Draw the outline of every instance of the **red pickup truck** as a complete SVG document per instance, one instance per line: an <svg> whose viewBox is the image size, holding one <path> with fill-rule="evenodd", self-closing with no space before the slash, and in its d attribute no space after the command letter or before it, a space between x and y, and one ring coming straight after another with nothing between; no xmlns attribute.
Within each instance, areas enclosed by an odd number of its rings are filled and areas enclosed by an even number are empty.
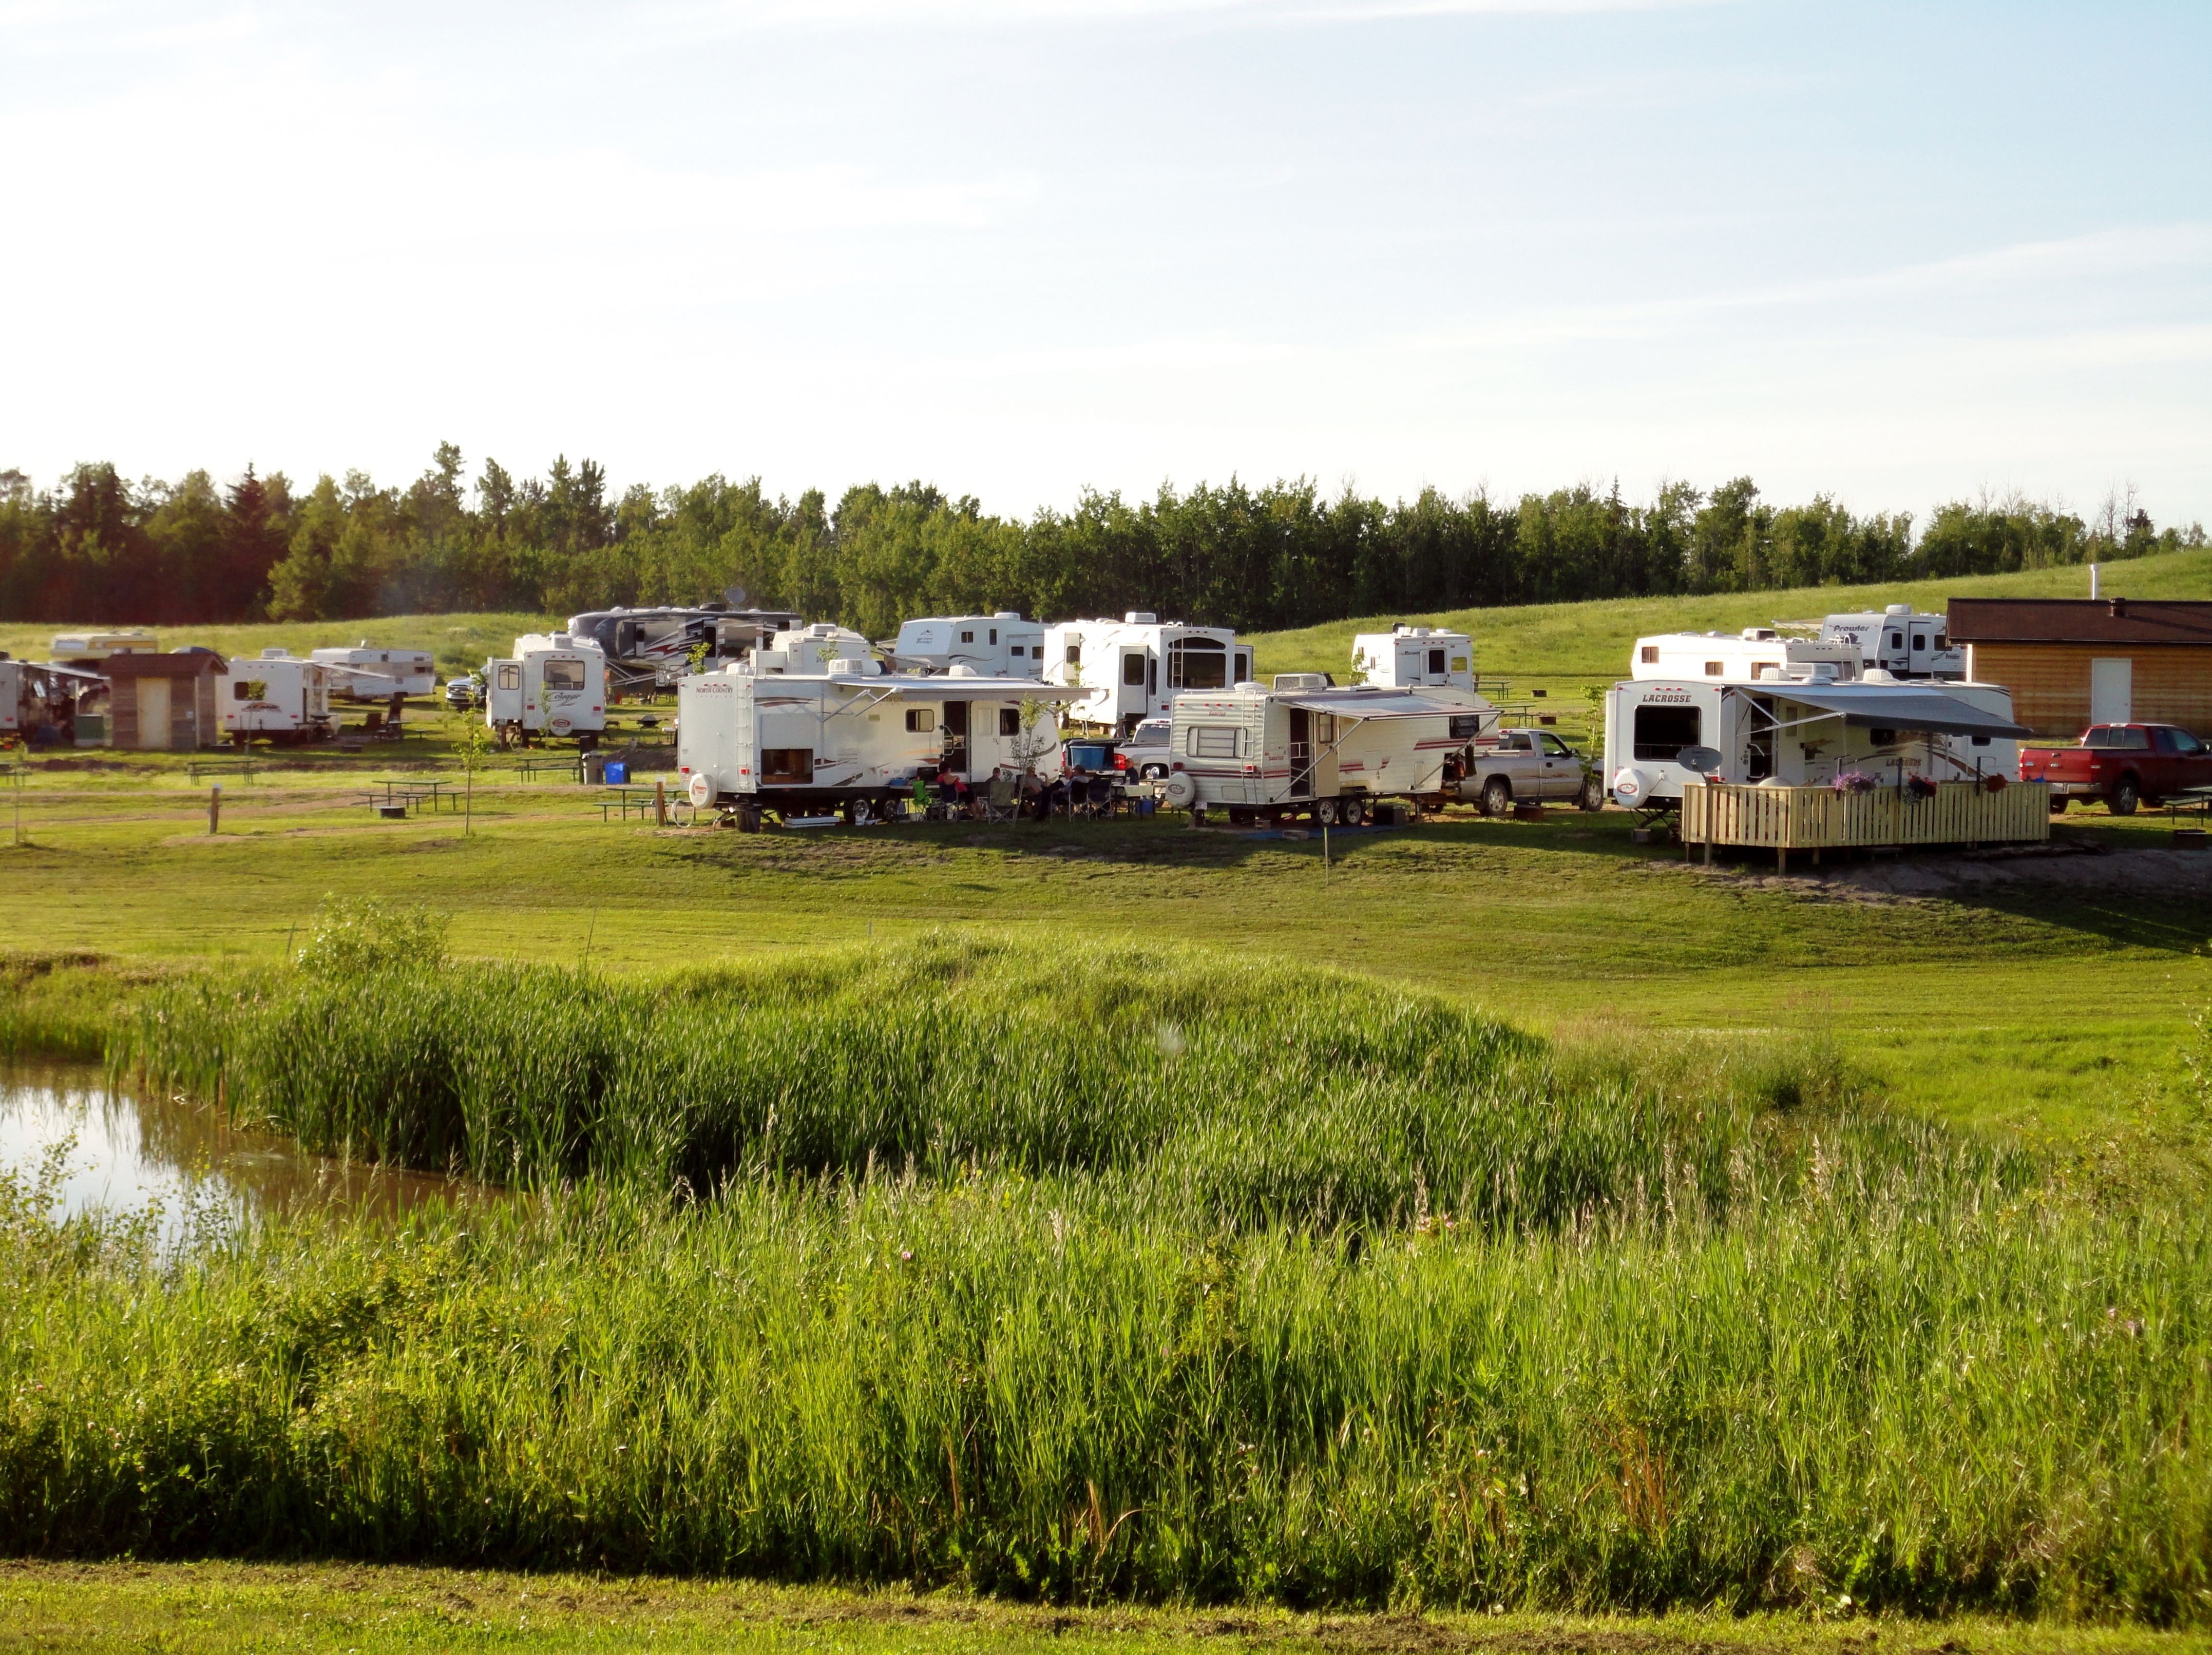
<svg viewBox="0 0 2212 1655"><path fill-rule="evenodd" d="M2130 723L2092 725L2075 747L2025 746L2020 749L2020 772L2022 781L2043 780L2050 785L2050 808L2053 813L2063 812L2072 799L2103 799L2113 815L2130 815L2141 803L2154 803L2188 789L2212 786L2212 750L2187 731L2173 725Z"/></svg>

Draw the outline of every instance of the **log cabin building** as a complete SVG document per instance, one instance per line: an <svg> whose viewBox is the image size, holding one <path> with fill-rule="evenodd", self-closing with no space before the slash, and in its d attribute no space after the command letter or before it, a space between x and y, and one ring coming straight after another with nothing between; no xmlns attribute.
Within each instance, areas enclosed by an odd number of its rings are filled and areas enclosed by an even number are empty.
<svg viewBox="0 0 2212 1655"><path fill-rule="evenodd" d="M2012 691L2014 718L2039 736L2071 741L2094 723L2168 722L2212 737L2212 602L2111 599L1954 598L1948 603L1948 638L1966 651L1967 679L2006 686Z"/></svg>

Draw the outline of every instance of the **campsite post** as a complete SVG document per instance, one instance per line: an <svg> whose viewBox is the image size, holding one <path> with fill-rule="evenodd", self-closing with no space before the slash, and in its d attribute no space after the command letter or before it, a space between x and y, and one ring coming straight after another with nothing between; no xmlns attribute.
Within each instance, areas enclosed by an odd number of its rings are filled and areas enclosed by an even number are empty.
<svg viewBox="0 0 2212 1655"><path fill-rule="evenodd" d="M665 779L657 779L655 784L655 798L654 804L657 827L665 828L667 825L667 801Z"/></svg>
<svg viewBox="0 0 2212 1655"><path fill-rule="evenodd" d="M212 835L219 832L222 786L219 782L211 785L209 806L209 834Z"/></svg>

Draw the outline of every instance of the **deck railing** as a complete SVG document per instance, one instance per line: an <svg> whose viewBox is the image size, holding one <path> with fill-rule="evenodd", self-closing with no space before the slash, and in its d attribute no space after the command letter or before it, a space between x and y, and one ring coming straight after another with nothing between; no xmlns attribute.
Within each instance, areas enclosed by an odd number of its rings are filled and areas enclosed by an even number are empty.
<svg viewBox="0 0 2212 1655"><path fill-rule="evenodd" d="M1992 793L1978 782L1939 782L1932 796L1916 797L1907 790L1888 785L1861 793L1840 792L1826 786L1753 786L1714 784L1686 785L1680 818L1685 843L1765 847L1782 851L1915 845L1978 845L2047 840L2050 834L2048 790L2045 783L2013 783Z"/></svg>

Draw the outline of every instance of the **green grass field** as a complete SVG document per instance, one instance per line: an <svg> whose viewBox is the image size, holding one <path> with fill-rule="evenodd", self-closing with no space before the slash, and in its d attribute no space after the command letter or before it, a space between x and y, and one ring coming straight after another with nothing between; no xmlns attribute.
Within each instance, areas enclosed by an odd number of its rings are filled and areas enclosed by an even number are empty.
<svg viewBox="0 0 2212 1655"><path fill-rule="evenodd" d="M2072 1625L2041 1626L1980 1617L1923 1621L1859 1616L1814 1621L1795 1615L1564 1617L1510 1614L1293 1614L1264 1608L1195 1611L1137 1608L1036 1608L933 1594L840 1592L752 1584L336 1564L31 1564L0 1565L0 1651L208 1652L283 1648L354 1655L514 1648L567 1652L637 1648L823 1655L1025 1655L1044 1650L1133 1655L1308 1652L1336 1655L1862 1655L1869 1650L1973 1652L1973 1655L2192 1655L2212 1646L2203 1634Z"/></svg>
<svg viewBox="0 0 2212 1655"><path fill-rule="evenodd" d="M1202 943L1241 955L1320 962L1436 991L1548 1032L1632 1041L1642 1030L1831 1030L1898 1106L2071 1137L2126 1122L2173 1077L2186 1015L2212 988L2197 952L2212 932L2212 906L2188 895L2152 905L2028 886L1985 897L1852 902L1685 870L1676 854L1630 845L1626 815L1556 813L1540 823L1485 821L1468 812L1411 832L1335 836L1326 870L1317 840L1246 840L1162 822L896 829L748 836L604 821L591 793L565 783L486 777L470 838L453 815L377 821L339 764L380 775L410 761L369 757L226 779L221 834L206 834L206 792L176 766L94 772L36 767L17 801L0 789L0 931L13 948L88 949L143 959L276 958L326 893L424 901L453 916L453 949L476 957L630 967L733 960L819 943L894 940L943 926L1025 936ZM2062 834L2130 846L2160 843L2162 822L2075 814ZM29 845L7 844L17 802ZM435 765L436 744L425 741L410 762Z"/></svg>

